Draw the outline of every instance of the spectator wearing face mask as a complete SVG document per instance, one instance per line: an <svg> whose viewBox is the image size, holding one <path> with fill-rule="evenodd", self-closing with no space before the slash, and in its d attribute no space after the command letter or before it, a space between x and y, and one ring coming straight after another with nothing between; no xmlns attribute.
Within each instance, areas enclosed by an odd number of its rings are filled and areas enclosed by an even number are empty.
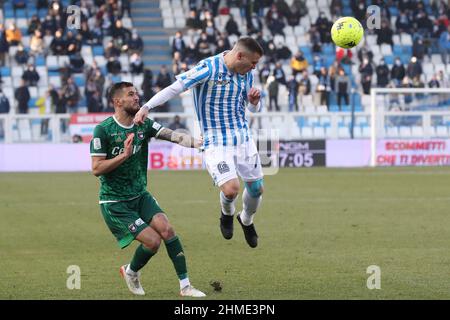
<svg viewBox="0 0 450 320"><path fill-rule="evenodd" d="M395 24L397 32L404 33L408 33L410 32L412 28L412 24L409 18L405 12L401 10L396 20Z"/></svg>
<svg viewBox="0 0 450 320"><path fill-rule="evenodd" d="M379 87L383 88L387 86L390 80L389 79L389 69L386 64L383 58L380 62L379 64L376 68L377 82L377 87Z"/></svg>
<svg viewBox="0 0 450 320"><path fill-rule="evenodd" d="M427 49L423 42L422 38L418 38L414 41L412 49L413 51L413 56L417 57L418 60L422 61L424 57L427 52Z"/></svg>
<svg viewBox="0 0 450 320"><path fill-rule="evenodd" d="M385 43L390 45L393 46L393 31L389 26L387 21L383 20L381 24L381 28L374 31L377 35L377 44L380 45Z"/></svg>
<svg viewBox="0 0 450 320"><path fill-rule="evenodd" d="M394 82L396 86L398 86L406 75L406 71L400 59L400 58L397 57L395 60L394 64L391 69L391 78Z"/></svg>
<svg viewBox="0 0 450 320"><path fill-rule="evenodd" d="M410 79L414 79L417 76L419 76L423 73L421 63L419 62L415 56L413 56L410 61L410 62L407 67L406 72L406 77L407 75Z"/></svg>
<svg viewBox="0 0 450 320"><path fill-rule="evenodd" d="M365 19L366 13L365 1L361 0L360 0L356 7L354 9L354 16L357 20L362 21L366 20Z"/></svg>
<svg viewBox="0 0 450 320"><path fill-rule="evenodd" d="M319 33L320 33L320 38L322 43L329 43L331 40L331 32L330 32L332 24L325 15L325 13L324 12L320 12L319 16L316 21L315 24Z"/></svg>

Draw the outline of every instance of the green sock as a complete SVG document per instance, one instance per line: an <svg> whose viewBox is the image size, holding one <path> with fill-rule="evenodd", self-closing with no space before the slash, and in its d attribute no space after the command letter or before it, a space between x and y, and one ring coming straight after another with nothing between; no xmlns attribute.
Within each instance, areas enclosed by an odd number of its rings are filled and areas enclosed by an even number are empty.
<svg viewBox="0 0 450 320"><path fill-rule="evenodd" d="M153 252L149 249L141 244L137 247L137 248L133 257L130 264L130 269L135 272L136 272L146 265L149 260L155 253Z"/></svg>
<svg viewBox="0 0 450 320"><path fill-rule="evenodd" d="M176 236L166 241L165 242L166 248L169 256L172 261L176 271L177 275L180 280L187 278L187 270L186 261L181 243L178 237Z"/></svg>

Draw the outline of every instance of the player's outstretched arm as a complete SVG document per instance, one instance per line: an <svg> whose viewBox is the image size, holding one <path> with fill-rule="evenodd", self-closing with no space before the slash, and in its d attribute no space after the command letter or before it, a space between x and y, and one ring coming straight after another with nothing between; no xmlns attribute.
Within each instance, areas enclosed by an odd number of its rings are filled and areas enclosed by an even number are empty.
<svg viewBox="0 0 450 320"><path fill-rule="evenodd" d="M143 124L148 115L150 109L158 106L163 104L169 100L183 92L184 89L182 83L179 81L175 81L173 84L160 91L152 97L149 101L144 104L136 114L134 118L134 123L138 125Z"/></svg>
<svg viewBox="0 0 450 320"><path fill-rule="evenodd" d="M131 156L133 152L133 146L132 144L134 136L134 133L131 133L124 142L124 152L111 159L108 159L104 156L92 156L92 172L95 176L99 176L110 172L117 168Z"/></svg>
<svg viewBox="0 0 450 320"><path fill-rule="evenodd" d="M158 139L164 140L179 144L180 145L185 147L194 148L201 148L203 144L203 138L197 139L188 134L183 133L175 131L172 130L167 128L163 128L158 135Z"/></svg>

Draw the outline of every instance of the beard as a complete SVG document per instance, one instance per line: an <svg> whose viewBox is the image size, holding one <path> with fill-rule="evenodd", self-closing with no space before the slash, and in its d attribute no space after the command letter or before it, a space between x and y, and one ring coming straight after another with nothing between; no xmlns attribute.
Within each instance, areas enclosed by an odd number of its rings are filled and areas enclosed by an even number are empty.
<svg viewBox="0 0 450 320"><path fill-rule="evenodd" d="M132 104L124 107L124 111L129 115L131 116L135 116L135 115L139 110L140 109L139 104Z"/></svg>

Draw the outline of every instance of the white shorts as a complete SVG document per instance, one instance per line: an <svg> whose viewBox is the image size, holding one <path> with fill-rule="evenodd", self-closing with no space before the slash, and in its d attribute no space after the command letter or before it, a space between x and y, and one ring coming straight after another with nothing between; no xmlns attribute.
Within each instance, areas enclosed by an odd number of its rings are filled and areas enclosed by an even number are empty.
<svg viewBox="0 0 450 320"><path fill-rule="evenodd" d="M243 143L238 146L231 146L211 147L205 150L204 157L205 164L208 171L214 181L215 185L220 186L230 180L240 176L244 182L248 182L255 181L262 178L263 175L260 158L254 141L251 139L248 141Z"/></svg>

